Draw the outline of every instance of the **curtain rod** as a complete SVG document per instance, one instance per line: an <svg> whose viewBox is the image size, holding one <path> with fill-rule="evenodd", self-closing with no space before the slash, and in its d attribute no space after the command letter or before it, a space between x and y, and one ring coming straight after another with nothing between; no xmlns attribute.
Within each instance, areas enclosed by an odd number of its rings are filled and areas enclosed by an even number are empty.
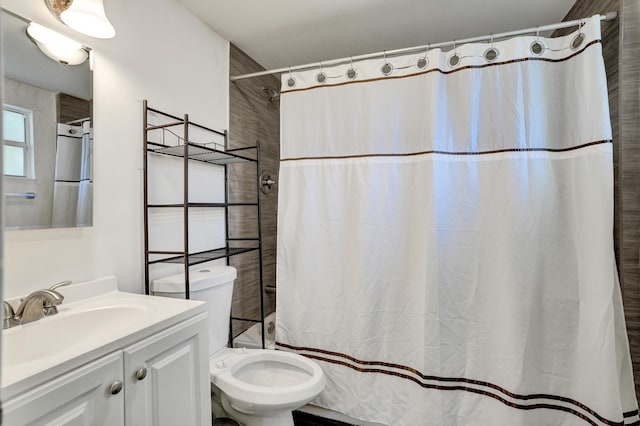
<svg viewBox="0 0 640 426"><path fill-rule="evenodd" d="M378 58L422 51L428 48L434 48L480 41L494 39L505 38L530 33L534 33L555 30L579 25L585 21L585 19L579 19L570 21L501 33L470 38L450 41L427 45L399 49L380 52L331 60L295 66L275 69L229 77L231 82L239 80L262 76L281 73L319 68L322 66L327 66L343 64L368 59ZM611 21L617 18L619 12L613 11L600 16L600 21Z"/></svg>

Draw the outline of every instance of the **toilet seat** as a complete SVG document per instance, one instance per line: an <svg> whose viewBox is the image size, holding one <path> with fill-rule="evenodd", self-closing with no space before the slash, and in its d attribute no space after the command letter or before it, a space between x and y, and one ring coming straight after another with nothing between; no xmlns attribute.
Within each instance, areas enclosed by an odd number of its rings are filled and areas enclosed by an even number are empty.
<svg viewBox="0 0 640 426"><path fill-rule="evenodd" d="M259 412L266 409L271 410L286 409L292 407L296 408L315 398L324 387L326 379L323 372L318 364L300 355L288 352L262 349L228 349L217 353L210 358L210 381L222 390L234 408L247 413Z"/></svg>

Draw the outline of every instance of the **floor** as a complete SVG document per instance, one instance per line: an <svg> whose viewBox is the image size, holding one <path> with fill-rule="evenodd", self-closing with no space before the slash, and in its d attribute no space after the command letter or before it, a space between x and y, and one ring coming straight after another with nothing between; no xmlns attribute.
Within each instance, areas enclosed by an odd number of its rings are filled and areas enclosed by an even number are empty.
<svg viewBox="0 0 640 426"><path fill-rule="evenodd" d="M295 426L357 426L351 424L342 422L337 420L330 419L299 411L295 411L293 414ZM213 426L236 426L239 424L229 419L218 418L213 420Z"/></svg>
<svg viewBox="0 0 640 426"><path fill-rule="evenodd" d="M330 419L299 411L294 411L294 422L295 426L356 426L351 424L342 422L337 420Z"/></svg>

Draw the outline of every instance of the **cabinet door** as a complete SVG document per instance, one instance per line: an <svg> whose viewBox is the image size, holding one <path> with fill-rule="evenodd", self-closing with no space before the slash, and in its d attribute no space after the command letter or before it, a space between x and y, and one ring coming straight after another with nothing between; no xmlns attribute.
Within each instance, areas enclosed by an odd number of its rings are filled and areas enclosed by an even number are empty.
<svg viewBox="0 0 640 426"><path fill-rule="evenodd" d="M123 362L122 351L116 353L106 356L50 381L7 401L3 405L4 416L2 425L7 426L43 425L52 426L93 426L102 425L109 426L124 425L124 390L112 395L111 385L119 381L122 386L123 378Z"/></svg>
<svg viewBox="0 0 640 426"><path fill-rule="evenodd" d="M124 366L126 391L125 406L125 424L129 426L202 426L211 424L209 366L208 357L208 336L205 312L182 323L167 329L124 350Z"/></svg>

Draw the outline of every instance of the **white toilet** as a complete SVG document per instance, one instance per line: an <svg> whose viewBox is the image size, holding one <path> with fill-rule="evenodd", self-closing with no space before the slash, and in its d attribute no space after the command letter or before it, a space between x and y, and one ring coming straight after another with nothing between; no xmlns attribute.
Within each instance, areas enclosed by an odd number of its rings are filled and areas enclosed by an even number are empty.
<svg viewBox="0 0 640 426"><path fill-rule="evenodd" d="M320 366L313 361L297 354L280 351L257 349L233 349L227 347L230 322L230 312L236 269L229 266L216 266L190 272L190 299L207 301L208 306L210 370L211 383L220 391L222 404L228 416L247 426L293 426L292 411L300 407L315 398L325 386L326 378ZM184 298L184 273L153 280L153 293L157 295Z"/></svg>

